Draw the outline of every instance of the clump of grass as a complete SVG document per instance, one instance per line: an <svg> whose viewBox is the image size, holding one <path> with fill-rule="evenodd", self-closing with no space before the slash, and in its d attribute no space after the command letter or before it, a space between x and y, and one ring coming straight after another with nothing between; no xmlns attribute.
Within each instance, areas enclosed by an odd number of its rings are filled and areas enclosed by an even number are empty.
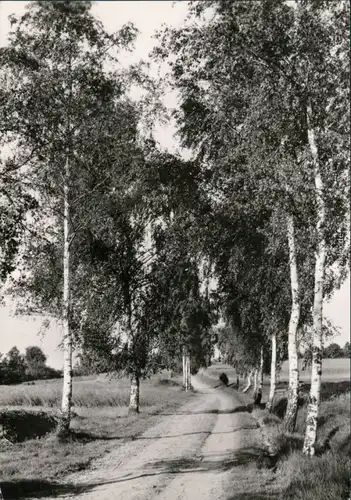
<svg viewBox="0 0 351 500"><path fill-rule="evenodd" d="M265 414L262 419L262 421L263 425L270 426L277 425L281 425L282 421L277 415L271 414Z"/></svg>
<svg viewBox="0 0 351 500"><path fill-rule="evenodd" d="M334 453L330 451L321 456L307 457L298 452L293 452L284 460L280 462L277 472L284 481L284 485L280 495L279 500L284 500L288 499L295 500L345 500L349 498L349 483L351 462L349 458L340 453Z"/></svg>

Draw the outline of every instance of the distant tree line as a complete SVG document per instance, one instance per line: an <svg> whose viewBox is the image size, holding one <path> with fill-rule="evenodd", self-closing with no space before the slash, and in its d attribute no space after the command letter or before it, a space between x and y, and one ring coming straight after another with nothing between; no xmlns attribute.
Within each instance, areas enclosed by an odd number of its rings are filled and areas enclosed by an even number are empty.
<svg viewBox="0 0 351 500"><path fill-rule="evenodd" d="M18 384L23 382L44 379L58 378L62 377L62 372L46 365L47 358L39 346L31 346L27 347L24 354L21 354L18 348L14 345L7 354L4 355L0 353L0 385Z"/></svg>
<svg viewBox="0 0 351 500"><path fill-rule="evenodd" d="M343 348L336 343L332 343L327 347L324 350L324 357L327 358L349 358L350 356L350 342L346 342Z"/></svg>
<svg viewBox="0 0 351 500"><path fill-rule="evenodd" d="M328 346L324 348L323 353L323 357L326 359L331 359L350 358L350 342L346 342L343 348L336 343L332 343ZM312 348L308 348L301 357L304 361L304 369L312 364Z"/></svg>

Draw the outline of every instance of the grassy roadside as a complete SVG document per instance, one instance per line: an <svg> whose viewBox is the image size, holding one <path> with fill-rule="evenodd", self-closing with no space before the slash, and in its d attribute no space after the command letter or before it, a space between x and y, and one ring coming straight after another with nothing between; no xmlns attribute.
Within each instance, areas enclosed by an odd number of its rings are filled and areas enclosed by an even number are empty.
<svg viewBox="0 0 351 500"><path fill-rule="evenodd" d="M263 426L270 443L270 447L278 459L276 467L276 484L280 493L277 499L306 500L346 500L350 498L351 443L350 436L350 393L345 393L340 395L324 398L321 403L316 450L316 456L311 458L303 455L302 450L307 408L305 402L302 402L298 415L296 430L292 435L284 431L281 418L274 414L269 415L261 410L255 410L256 416ZM274 406L280 410L279 399ZM305 400L305 396L303 392L300 399Z"/></svg>
<svg viewBox="0 0 351 500"><path fill-rule="evenodd" d="M265 492L261 491L259 496L247 496L245 500L287 500L348 500L350 496L351 446L350 425L350 381L344 380L322 383L321 402L317 439L317 451L316 456L311 458L303 455L302 450L304 435L307 406L306 402L309 389L309 385L305 384L301 390L296 430L293 434L285 433L283 427L283 418L286 406L286 383L280 383L274 403L273 414L268 414L264 409L264 405L268 398L268 379L264 385L262 407L253 409L253 414L260 423L270 449L271 453L275 455L274 482L268 486ZM235 388L236 382L236 375L233 369L219 365L214 365L204 376L219 382L220 373L225 372L229 379L229 387ZM247 397L252 395L238 392L240 398ZM241 381L241 390L244 381Z"/></svg>
<svg viewBox="0 0 351 500"><path fill-rule="evenodd" d="M76 383L75 389L79 396L79 404L74 406L74 417L72 421L73 432L71 438L65 442L58 443L54 434L50 433L39 439L32 439L12 444L5 440L0 440L0 485L5 499L18 498L25 498L31 493L48 487L50 483L59 480L69 473L89 468L93 460L139 435L156 423L157 414L165 410L169 413L194 395L190 393L184 393L181 389L180 380L176 379L169 380L154 376L152 379L144 381L141 386L141 407L140 414L136 416L128 416L128 380L102 380L98 383L93 380ZM36 411L55 414L55 410L50 405L50 400L44 398L50 395L50 391L46 392L38 386L16 387L12 390L1 387L0 402L8 401L13 403L14 396L18 398L17 390L26 395L23 401L37 401L36 397L40 396L42 405L27 406L6 406L7 410L16 409L28 410L31 414ZM120 403L111 405L111 394L113 390Z"/></svg>

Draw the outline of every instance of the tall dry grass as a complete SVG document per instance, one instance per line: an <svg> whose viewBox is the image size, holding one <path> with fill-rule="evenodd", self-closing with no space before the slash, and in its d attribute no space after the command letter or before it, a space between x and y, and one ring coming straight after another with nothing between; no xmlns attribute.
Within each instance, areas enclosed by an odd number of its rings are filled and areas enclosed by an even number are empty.
<svg viewBox="0 0 351 500"><path fill-rule="evenodd" d="M77 408L84 407L90 408L107 406L114 407L124 407L129 405L129 383L128 379L110 380L105 377L100 379L83 379L74 381L73 386L73 406ZM58 380L51 383L42 383L38 382L34 385L0 386L0 407L4 407L9 406L14 407L18 406L56 408L60 407L62 395L62 381ZM151 380L141 381L140 402L141 407L147 407L161 404L169 391L168 386L162 385L160 377L155 377Z"/></svg>

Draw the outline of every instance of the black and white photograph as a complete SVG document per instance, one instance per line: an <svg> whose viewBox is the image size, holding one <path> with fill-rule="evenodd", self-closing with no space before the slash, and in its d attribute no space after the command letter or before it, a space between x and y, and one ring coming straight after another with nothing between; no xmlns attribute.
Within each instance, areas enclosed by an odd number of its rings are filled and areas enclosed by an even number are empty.
<svg viewBox="0 0 351 500"><path fill-rule="evenodd" d="M0 2L0 500L351 500L350 345L350 4L348 0L6 0Z"/></svg>

